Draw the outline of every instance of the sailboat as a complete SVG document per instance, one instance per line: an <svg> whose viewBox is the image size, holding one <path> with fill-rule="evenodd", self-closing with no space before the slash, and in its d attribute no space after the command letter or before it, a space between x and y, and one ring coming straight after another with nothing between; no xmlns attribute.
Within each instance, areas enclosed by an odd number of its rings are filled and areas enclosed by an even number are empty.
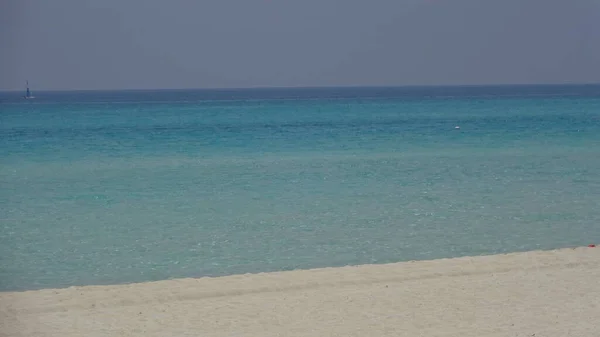
<svg viewBox="0 0 600 337"><path fill-rule="evenodd" d="M26 92L26 95L23 97L26 99L33 99L34 97L31 93L30 88L29 90L28 80L26 83L27 87Z"/></svg>

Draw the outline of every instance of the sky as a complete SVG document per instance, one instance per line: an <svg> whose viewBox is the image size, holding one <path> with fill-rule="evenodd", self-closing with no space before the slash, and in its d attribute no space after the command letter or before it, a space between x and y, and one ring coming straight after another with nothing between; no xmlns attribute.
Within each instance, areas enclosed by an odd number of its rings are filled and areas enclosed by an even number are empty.
<svg viewBox="0 0 600 337"><path fill-rule="evenodd" d="M600 0L169 0L0 0L0 90L23 90L26 79L34 90L284 87L526 84L600 83Z"/></svg>

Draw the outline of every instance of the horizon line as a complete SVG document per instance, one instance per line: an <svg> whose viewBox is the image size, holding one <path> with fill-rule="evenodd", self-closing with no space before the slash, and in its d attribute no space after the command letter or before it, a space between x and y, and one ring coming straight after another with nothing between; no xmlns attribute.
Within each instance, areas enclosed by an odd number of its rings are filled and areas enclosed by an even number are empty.
<svg viewBox="0 0 600 337"><path fill-rule="evenodd" d="M259 86L237 87L199 87L177 88L115 88L85 89L44 89L34 90L37 92L100 92L123 91L214 91L237 90L266 90L279 89L283 90L298 89L380 89L403 88L445 88L468 87L508 87L512 86L516 87L531 86L547 87L552 86L593 86L600 85L600 82L568 82L566 83L508 83L486 84L430 84L408 85L334 85L312 86ZM5 93L22 92L18 89L0 90L0 92Z"/></svg>

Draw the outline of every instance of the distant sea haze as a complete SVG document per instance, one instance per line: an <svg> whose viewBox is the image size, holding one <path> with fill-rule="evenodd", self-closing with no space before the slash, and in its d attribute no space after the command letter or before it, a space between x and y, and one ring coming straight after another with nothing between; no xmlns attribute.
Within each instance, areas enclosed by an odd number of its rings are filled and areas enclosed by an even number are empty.
<svg viewBox="0 0 600 337"><path fill-rule="evenodd" d="M577 246L600 242L600 85L538 86L260 89L75 92L34 92L35 99L25 100L22 93L0 93L0 173L2 209L0 224L0 287L2 291L135 282L173 278L207 276L426 259Z"/></svg>

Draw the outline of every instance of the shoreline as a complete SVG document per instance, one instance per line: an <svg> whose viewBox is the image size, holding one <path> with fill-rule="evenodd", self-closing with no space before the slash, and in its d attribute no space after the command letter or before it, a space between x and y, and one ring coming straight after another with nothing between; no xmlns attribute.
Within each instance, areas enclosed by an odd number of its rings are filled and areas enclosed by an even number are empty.
<svg viewBox="0 0 600 337"><path fill-rule="evenodd" d="M510 331L522 331L518 336L548 336L589 335L595 333L593 317L600 317L600 248L578 247L561 249L390 263L212 277L192 278L114 285L73 286L69 288L0 292L0 318L4 323L0 336L67 336L94 335L163 336L167 335L240 336L302 335L389 336L504 336Z"/></svg>
<svg viewBox="0 0 600 337"><path fill-rule="evenodd" d="M36 289L16 290L0 291L0 298L5 294L22 294L48 291L59 292L69 290L81 290L97 288L99 289L104 288L107 290L111 288L120 287L140 286L153 284L160 285L173 281L200 282L214 282L218 280L232 280L242 278L247 278L285 276L291 273L304 273L319 274L326 271L343 272L347 270L353 270L357 268L370 268L391 267L422 263L441 263L445 261L462 262L469 260L470 264L472 259L496 257L509 257L528 254L548 253L575 250L585 250L597 246L591 245L585 246L567 247L551 249L545 249L526 251L522 251L494 254L470 255L421 260L409 260L396 262L380 263L372 263L352 265L289 270L260 272L254 272L216 276L184 277L152 281L132 282L109 284L100 284L74 285L62 287L53 287Z"/></svg>

